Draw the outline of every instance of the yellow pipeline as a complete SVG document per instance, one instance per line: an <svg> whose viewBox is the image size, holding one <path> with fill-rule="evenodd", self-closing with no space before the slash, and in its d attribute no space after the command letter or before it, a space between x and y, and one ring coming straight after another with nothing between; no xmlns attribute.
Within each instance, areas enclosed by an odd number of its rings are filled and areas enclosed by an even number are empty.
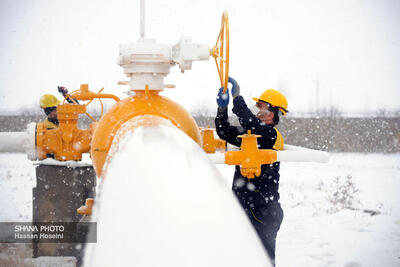
<svg viewBox="0 0 400 267"><path fill-rule="evenodd" d="M126 122L137 116L146 115L151 115L160 117L169 120L173 124L184 132L197 143L200 145L200 135L198 127L196 123L189 113L180 105L165 97L159 95L159 91L150 90L135 90L135 95L124 99L115 104L100 120L93 134L91 150L92 161L98 177L102 177L104 164L115 135L121 126Z"/></svg>

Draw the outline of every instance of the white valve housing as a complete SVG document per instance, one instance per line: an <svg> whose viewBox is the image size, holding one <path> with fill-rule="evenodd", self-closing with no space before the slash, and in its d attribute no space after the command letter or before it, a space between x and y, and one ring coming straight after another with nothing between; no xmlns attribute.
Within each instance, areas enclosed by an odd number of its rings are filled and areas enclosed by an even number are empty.
<svg viewBox="0 0 400 267"><path fill-rule="evenodd" d="M208 46L199 44L193 43L190 37L181 36L179 43L172 47L172 56L173 62L179 64L181 69L182 73L186 70L190 70L192 66L192 62L202 60L208 60L210 54L210 50Z"/></svg>
<svg viewBox="0 0 400 267"><path fill-rule="evenodd" d="M180 67L182 72L191 69L192 61L203 60L208 60L210 53L209 46L193 43L189 37L181 37L179 43L174 45L156 43L155 39L140 39L134 44L120 44L120 56L117 63L124 68L124 72L130 79L129 84L132 90L141 90L145 89L146 84L149 85L149 90L162 90L165 88L164 79L169 73L170 68L177 63Z"/></svg>

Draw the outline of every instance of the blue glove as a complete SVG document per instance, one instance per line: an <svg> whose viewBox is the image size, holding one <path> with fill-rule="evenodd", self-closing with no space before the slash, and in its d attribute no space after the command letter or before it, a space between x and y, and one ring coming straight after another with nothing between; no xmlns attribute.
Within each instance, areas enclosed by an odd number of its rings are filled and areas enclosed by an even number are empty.
<svg viewBox="0 0 400 267"><path fill-rule="evenodd" d="M216 100L219 108L223 109L227 108L227 107L229 103L229 95L228 91L225 93L223 93L223 88L222 86L219 90Z"/></svg>
<svg viewBox="0 0 400 267"><path fill-rule="evenodd" d="M238 83L232 78L230 76L228 82L232 84L231 95L232 93L233 98L235 98L240 95L240 87Z"/></svg>

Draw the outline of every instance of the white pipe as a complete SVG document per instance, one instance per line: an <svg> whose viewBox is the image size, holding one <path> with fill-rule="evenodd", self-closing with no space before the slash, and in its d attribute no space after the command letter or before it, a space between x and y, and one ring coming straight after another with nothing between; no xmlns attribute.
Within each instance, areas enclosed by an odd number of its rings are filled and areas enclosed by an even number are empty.
<svg viewBox="0 0 400 267"><path fill-rule="evenodd" d="M36 147L35 143L36 135L36 123L32 123L28 124L25 132L0 132L0 153L27 153L28 159L33 160L37 160L36 151Z"/></svg>
<svg viewBox="0 0 400 267"><path fill-rule="evenodd" d="M207 154L208 158L215 164L225 164L225 154L223 153L216 153L214 154Z"/></svg>
<svg viewBox="0 0 400 267"><path fill-rule="evenodd" d="M13 153L19 153L26 152L26 149L25 144L28 137L26 132L0 132L0 152Z"/></svg>
<svg viewBox="0 0 400 267"><path fill-rule="evenodd" d="M294 151L303 150L307 150L308 148L297 146L292 145L284 144L284 146L283 150L286 151Z"/></svg>
<svg viewBox="0 0 400 267"><path fill-rule="evenodd" d="M325 163L329 161L329 155L327 152L308 149L303 149L305 150L289 151L277 151L277 161L290 162L314 162Z"/></svg>
<svg viewBox="0 0 400 267"><path fill-rule="evenodd" d="M278 151L278 161L304 162L316 162L325 163L329 161L329 153L322 151L307 148L298 146L284 144L284 150L282 151Z"/></svg>

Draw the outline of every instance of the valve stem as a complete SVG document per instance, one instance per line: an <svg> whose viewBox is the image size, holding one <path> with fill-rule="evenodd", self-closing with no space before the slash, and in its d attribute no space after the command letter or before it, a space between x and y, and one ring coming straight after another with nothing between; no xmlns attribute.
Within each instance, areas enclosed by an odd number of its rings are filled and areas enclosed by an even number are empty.
<svg viewBox="0 0 400 267"><path fill-rule="evenodd" d="M145 38L145 0L140 0L140 36L141 38Z"/></svg>

